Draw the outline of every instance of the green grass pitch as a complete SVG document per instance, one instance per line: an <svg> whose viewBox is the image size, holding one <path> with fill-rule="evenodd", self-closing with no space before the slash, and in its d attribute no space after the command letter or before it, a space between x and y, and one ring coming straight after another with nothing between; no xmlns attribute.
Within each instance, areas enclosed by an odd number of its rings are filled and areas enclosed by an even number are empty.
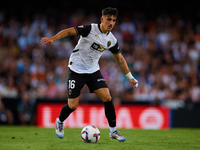
<svg viewBox="0 0 200 150"><path fill-rule="evenodd" d="M109 129L100 129L101 135L100 140L96 143L84 143L80 137L80 133L82 129L78 128L74 129L68 128L65 129L65 135L64 139L59 139L55 133L55 129L51 128L42 128L23 126L0 126L0 150L94 150L154 150L195 150L200 149L200 129L182 129L156 130L149 130L127 129L119 129L120 133L126 137L127 137L127 141L123 142L119 142L115 140L110 139L108 135L109 133Z"/></svg>

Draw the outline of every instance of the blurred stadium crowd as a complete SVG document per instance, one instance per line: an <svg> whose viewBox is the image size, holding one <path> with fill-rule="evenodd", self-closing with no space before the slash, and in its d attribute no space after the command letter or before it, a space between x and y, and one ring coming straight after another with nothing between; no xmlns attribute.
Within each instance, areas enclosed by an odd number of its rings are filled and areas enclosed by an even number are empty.
<svg viewBox="0 0 200 150"><path fill-rule="evenodd" d="M177 13L171 14L164 13L158 14L154 20L147 20L144 13L133 13L131 14L121 14L118 18L117 22L112 32L118 40L121 52L125 58L132 73L139 82L139 87L134 89L119 68L110 52L105 52L100 60L101 71L109 87L113 99L116 104L125 101L153 101L161 103L164 101L171 100L183 101L190 104L200 101L200 24L194 24L187 16L183 16ZM9 97L13 98L20 97L21 101L18 107L18 111L22 112L34 104L37 98L62 99L67 99L67 73L68 59L73 49L79 38L78 36L70 37L57 41L52 46L42 46L39 39L44 36L51 37L61 30L69 27L93 23L100 23L100 16L94 13L86 14L81 8L72 12L57 12L34 13L31 17L25 14L20 18L13 16L6 17L6 10L0 12L0 93L1 97ZM97 99L96 95L90 93L85 86L81 94L81 101Z"/></svg>

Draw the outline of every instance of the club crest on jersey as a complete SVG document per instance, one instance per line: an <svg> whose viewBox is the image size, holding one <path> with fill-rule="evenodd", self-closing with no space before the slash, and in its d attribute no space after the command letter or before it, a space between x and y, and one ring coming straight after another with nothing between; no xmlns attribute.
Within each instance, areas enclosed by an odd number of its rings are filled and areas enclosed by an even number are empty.
<svg viewBox="0 0 200 150"><path fill-rule="evenodd" d="M107 47L109 47L111 45L111 41L108 41L107 43Z"/></svg>
<svg viewBox="0 0 200 150"><path fill-rule="evenodd" d="M72 94L72 90L70 88L68 92L69 94L70 96Z"/></svg>

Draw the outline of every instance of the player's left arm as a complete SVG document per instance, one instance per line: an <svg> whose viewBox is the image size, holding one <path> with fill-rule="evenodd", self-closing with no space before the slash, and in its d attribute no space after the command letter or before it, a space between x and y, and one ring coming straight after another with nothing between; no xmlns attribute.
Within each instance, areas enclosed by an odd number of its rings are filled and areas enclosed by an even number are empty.
<svg viewBox="0 0 200 150"><path fill-rule="evenodd" d="M123 72L130 81L134 86L135 87L139 86L138 85L138 82L132 75L127 65L127 63L125 59L124 58L121 53L116 53L118 54L113 53L113 55L119 66Z"/></svg>

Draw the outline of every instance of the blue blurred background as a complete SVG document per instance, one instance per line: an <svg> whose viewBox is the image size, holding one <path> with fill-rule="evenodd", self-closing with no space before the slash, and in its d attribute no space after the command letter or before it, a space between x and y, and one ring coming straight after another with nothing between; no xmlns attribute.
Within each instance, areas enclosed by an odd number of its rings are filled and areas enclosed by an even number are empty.
<svg viewBox="0 0 200 150"><path fill-rule="evenodd" d="M79 38L78 36L70 37L57 41L51 46L42 46L39 39L44 36L51 37L61 30L67 28L84 24L96 23L100 23L101 10L106 7L117 7L119 11L117 22L112 32L118 40L121 51L127 62L130 69L134 76L139 82L138 88L134 89L119 68L110 52L105 52L100 60L101 71L108 85L115 105L124 104L139 104L168 106L173 109L183 108L187 110L191 110L200 109L200 15L199 2L184 1L180 3L175 1L129 1L125 0L121 1L110 0L94 1L87 0L83 1L60 1L51 0L47 1L14 1L16 2L5 1L0 6L0 113L0 124L36 124L35 119L36 113L35 108L38 100L47 101L58 101L66 102L67 96L67 82L66 78L67 72L68 59ZM99 103L100 101L97 96L93 94L89 94L88 88L84 87L81 93L80 103L94 102ZM12 117L17 115L18 118Z"/></svg>

